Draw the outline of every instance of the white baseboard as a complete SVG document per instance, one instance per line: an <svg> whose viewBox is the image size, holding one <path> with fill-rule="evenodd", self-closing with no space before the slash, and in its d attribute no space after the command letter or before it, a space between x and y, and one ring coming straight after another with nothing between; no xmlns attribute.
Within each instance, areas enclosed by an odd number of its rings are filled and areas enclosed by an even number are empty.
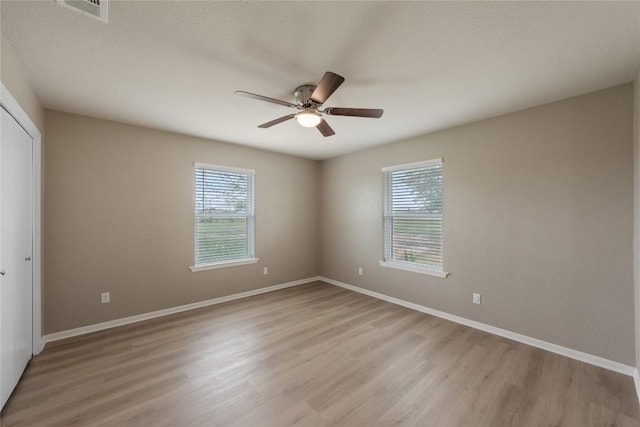
<svg viewBox="0 0 640 427"><path fill-rule="evenodd" d="M639 397L640 395L640 377L638 377L638 370L634 367L600 357L527 336L444 312L372 291L351 285L335 280L320 276L319 280L356 292L441 318L510 339L590 364L631 376L634 378Z"/></svg>
<svg viewBox="0 0 640 427"><path fill-rule="evenodd" d="M640 379L639 370L636 368L634 372L633 377L637 395L640 401Z"/></svg>
<svg viewBox="0 0 640 427"><path fill-rule="evenodd" d="M320 280L322 279L318 276L262 288L198 302L165 309L105 322L72 329L54 333L43 336L42 341L42 347L51 342L86 334L151 319L191 310L249 297L282 289L301 285Z"/></svg>

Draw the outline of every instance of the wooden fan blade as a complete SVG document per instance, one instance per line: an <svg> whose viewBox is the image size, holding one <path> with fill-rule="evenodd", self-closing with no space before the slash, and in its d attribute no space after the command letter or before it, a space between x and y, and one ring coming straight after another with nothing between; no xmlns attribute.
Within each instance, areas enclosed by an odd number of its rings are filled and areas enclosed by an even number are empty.
<svg viewBox="0 0 640 427"><path fill-rule="evenodd" d="M334 131L323 118L321 121L316 127L322 134L324 137L328 137L334 135L335 133Z"/></svg>
<svg viewBox="0 0 640 427"><path fill-rule="evenodd" d="M233 93L254 99L277 104L285 106L292 108L298 108L298 105L285 101L256 94L244 91L237 90Z"/></svg>
<svg viewBox="0 0 640 427"><path fill-rule="evenodd" d="M376 118L380 118L383 114L383 109L373 109L353 108L349 108L327 107L323 112L331 115L352 116L357 117Z"/></svg>
<svg viewBox="0 0 640 427"><path fill-rule="evenodd" d="M295 117L295 114L291 114L284 116L271 121L258 126L258 128L268 128L275 125L291 119Z"/></svg>
<svg viewBox="0 0 640 427"><path fill-rule="evenodd" d="M312 101L318 104L323 104L340 85L346 80L341 76L332 72L327 71L322 78L311 96Z"/></svg>

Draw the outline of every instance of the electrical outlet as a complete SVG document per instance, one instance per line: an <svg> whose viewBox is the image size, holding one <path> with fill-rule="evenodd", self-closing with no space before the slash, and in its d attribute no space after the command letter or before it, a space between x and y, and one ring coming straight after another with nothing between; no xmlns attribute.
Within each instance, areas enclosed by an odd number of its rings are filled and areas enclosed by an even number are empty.
<svg viewBox="0 0 640 427"><path fill-rule="evenodd" d="M358 275L361 276L363 275L363 269L364 268L360 267L358 269Z"/></svg>
<svg viewBox="0 0 640 427"><path fill-rule="evenodd" d="M263 270L263 275L268 275L268 267L264 267Z"/></svg>
<svg viewBox="0 0 640 427"><path fill-rule="evenodd" d="M473 293L473 303L476 304L481 304L481 294L477 293Z"/></svg>
<svg viewBox="0 0 640 427"><path fill-rule="evenodd" d="M105 293L101 293L101 304L110 303L110 292L103 292Z"/></svg>

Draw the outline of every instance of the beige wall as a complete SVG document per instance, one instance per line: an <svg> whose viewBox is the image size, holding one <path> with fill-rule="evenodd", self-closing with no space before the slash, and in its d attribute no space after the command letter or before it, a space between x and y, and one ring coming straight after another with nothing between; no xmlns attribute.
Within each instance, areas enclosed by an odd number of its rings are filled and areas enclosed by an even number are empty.
<svg viewBox="0 0 640 427"><path fill-rule="evenodd" d="M38 128L43 135L44 131L44 110L30 84L21 63L16 56L12 48L3 36L0 35L0 80L24 110Z"/></svg>
<svg viewBox="0 0 640 427"><path fill-rule="evenodd" d="M47 192L45 207L45 333L50 333L310 277L317 276L317 219L318 162L239 146L211 141L54 111L46 110L47 151L45 155ZM256 264L192 273L187 268L193 264L193 161L256 169L256 255L261 260ZM111 291L111 304L100 304L100 292ZM264 266L269 266L269 276L261 274Z"/></svg>
<svg viewBox="0 0 640 427"><path fill-rule="evenodd" d="M634 365L633 210L633 85L627 84L555 103L324 161L321 166L320 274L336 280L626 364ZM445 279L380 267L377 260L382 259L382 232L381 167L439 157L444 157L444 267L453 275ZM472 292L482 293L482 305L472 305ZM357 275L359 265L365 269L362 278Z"/></svg>

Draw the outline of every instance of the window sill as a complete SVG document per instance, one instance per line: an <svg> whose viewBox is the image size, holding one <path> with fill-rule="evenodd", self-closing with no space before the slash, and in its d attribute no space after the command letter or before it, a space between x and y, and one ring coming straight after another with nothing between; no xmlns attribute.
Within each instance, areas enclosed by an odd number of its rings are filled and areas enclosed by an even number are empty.
<svg viewBox="0 0 640 427"><path fill-rule="evenodd" d="M447 278L451 273L440 271L435 270L402 263L398 262L383 261L379 261L379 264L384 267L392 268L422 274L430 275L442 278Z"/></svg>
<svg viewBox="0 0 640 427"><path fill-rule="evenodd" d="M223 268L257 263L259 260L259 258L248 258L250 259L245 259L233 261L229 261L214 263L198 265L190 267L191 272L196 272L214 269L218 269Z"/></svg>

